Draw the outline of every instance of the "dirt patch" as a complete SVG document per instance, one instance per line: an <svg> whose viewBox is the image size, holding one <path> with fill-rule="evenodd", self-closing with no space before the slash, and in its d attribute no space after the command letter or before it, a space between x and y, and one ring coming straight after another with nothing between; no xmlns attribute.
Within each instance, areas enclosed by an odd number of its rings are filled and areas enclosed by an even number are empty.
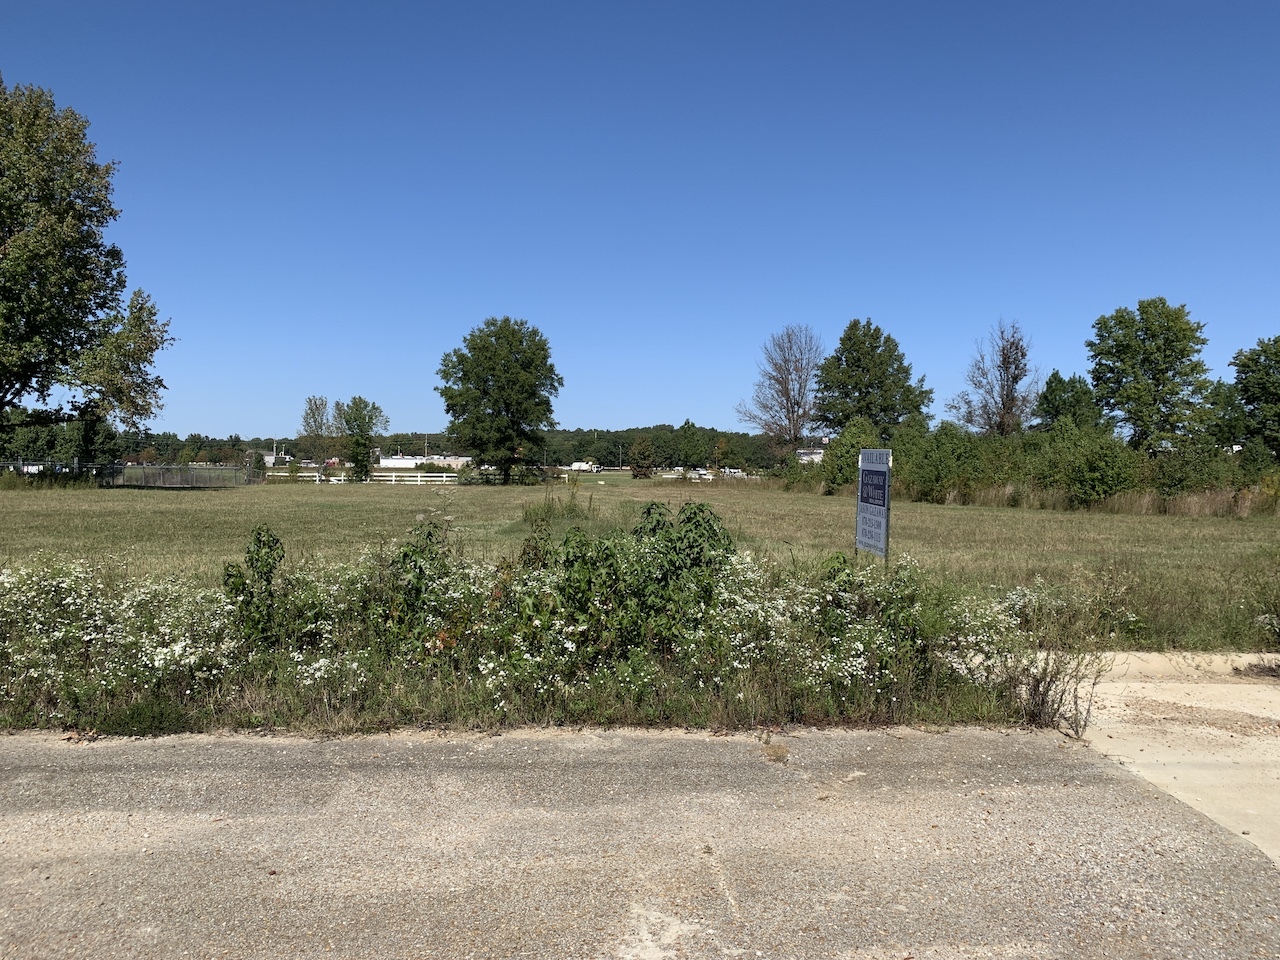
<svg viewBox="0 0 1280 960"><path fill-rule="evenodd" d="M1255 662L1247 664L1242 667L1237 667L1234 672L1245 678L1254 680L1259 679L1268 679L1280 681L1280 658L1262 658Z"/></svg>
<svg viewBox="0 0 1280 960"><path fill-rule="evenodd" d="M1132 722L1155 726L1173 724L1191 727L1200 727L1242 736L1280 736L1280 721L1239 710L1209 708L1182 704L1140 696L1125 702Z"/></svg>

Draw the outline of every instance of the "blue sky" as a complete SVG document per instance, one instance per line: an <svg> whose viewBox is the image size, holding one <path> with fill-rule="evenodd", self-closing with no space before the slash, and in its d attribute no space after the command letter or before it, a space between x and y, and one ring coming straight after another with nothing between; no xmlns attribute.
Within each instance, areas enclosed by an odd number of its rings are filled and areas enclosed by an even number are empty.
<svg viewBox="0 0 1280 960"><path fill-rule="evenodd" d="M529 2L2 2L0 70L7 85L35 83L88 118L101 159L117 159L115 240L126 254L130 283L151 293L179 341L156 364L169 389L153 430L281 438L297 432L305 396L368 397L383 406L395 431L440 431L447 423L434 376L441 357L488 316L520 316L543 330L565 384L554 407L561 426L613 429L667 422L740 429L733 406L751 393L763 341L789 323L809 324L832 350L849 320L869 317L898 340L913 371L935 390L935 416L959 389L976 341L1000 318L1023 325L1041 371L1086 372L1086 341L1098 316L1154 295L1187 305L1210 339L1203 355L1215 376L1231 379L1230 356L1280 329L1280 3L1187 3Z"/></svg>

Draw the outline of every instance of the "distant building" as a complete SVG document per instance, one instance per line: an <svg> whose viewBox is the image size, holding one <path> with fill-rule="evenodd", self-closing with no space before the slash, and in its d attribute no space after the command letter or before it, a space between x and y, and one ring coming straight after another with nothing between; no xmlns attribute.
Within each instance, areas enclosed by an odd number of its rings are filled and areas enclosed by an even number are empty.
<svg viewBox="0 0 1280 960"><path fill-rule="evenodd" d="M824 449L820 448L807 448L796 450L797 461L802 464L817 464L823 462L824 453Z"/></svg>
<svg viewBox="0 0 1280 960"><path fill-rule="evenodd" d="M379 469L419 469L425 466L438 466L454 471L459 470L471 464L473 459L469 456L456 456L447 454L415 456L396 455L392 456L380 456L378 462Z"/></svg>

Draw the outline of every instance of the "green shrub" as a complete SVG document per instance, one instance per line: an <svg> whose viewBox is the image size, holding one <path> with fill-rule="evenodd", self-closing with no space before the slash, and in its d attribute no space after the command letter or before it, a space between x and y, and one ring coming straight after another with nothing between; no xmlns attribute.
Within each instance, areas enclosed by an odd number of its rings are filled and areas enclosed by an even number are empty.
<svg viewBox="0 0 1280 960"><path fill-rule="evenodd" d="M824 453L822 464L825 482L824 493L833 494L845 486L858 484L858 468L860 451L864 448L878 448L880 439L873 425L866 418L856 417L848 424L837 438L828 445Z"/></svg>
<svg viewBox="0 0 1280 960"><path fill-rule="evenodd" d="M1043 652L1022 606L960 595L926 575L907 557L890 567L857 565L839 555L813 576L783 570L736 550L718 517L704 504L686 503L677 513L651 502L632 530L593 536L574 528L555 546L540 519L516 562L487 563L467 559L450 543L447 520L425 521L401 544L368 553L358 564L284 566L284 546L266 527L255 529L243 564L227 565L222 594L171 581L133 583L86 565L43 564L0 572L0 724L92 726L117 732L164 732L221 725L353 730L420 722L486 726L506 723L755 724L981 719L1057 723L1071 694L1060 689L1071 677L1035 674Z"/></svg>

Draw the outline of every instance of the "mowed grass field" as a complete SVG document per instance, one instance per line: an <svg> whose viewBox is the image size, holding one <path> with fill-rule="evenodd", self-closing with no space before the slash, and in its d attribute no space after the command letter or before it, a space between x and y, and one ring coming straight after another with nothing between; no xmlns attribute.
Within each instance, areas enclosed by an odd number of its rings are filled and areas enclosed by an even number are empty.
<svg viewBox="0 0 1280 960"><path fill-rule="evenodd" d="M0 491L0 565L28 564L38 557L83 558L116 566L129 576L178 576L216 585L225 562L241 559L253 527L266 523L284 542L287 563L305 563L316 556L345 562L403 537L425 516L450 517L453 543L467 555L493 560L514 556L531 529L525 511L586 513L586 518L554 520L554 536L574 523L596 531L633 524L643 504L656 499L675 509L690 499L709 503L740 546L802 572L813 572L832 551L853 552L854 499L784 491L749 482L696 484L605 475L548 487L447 487L300 483L208 490L85 489ZM1255 648L1263 639L1253 619L1280 596L1280 521L1275 516L1246 519L1121 515L898 503L892 508L891 553L911 555L927 570L976 593L1044 582L1074 592L1106 596L1144 621L1138 645L1195 649Z"/></svg>

